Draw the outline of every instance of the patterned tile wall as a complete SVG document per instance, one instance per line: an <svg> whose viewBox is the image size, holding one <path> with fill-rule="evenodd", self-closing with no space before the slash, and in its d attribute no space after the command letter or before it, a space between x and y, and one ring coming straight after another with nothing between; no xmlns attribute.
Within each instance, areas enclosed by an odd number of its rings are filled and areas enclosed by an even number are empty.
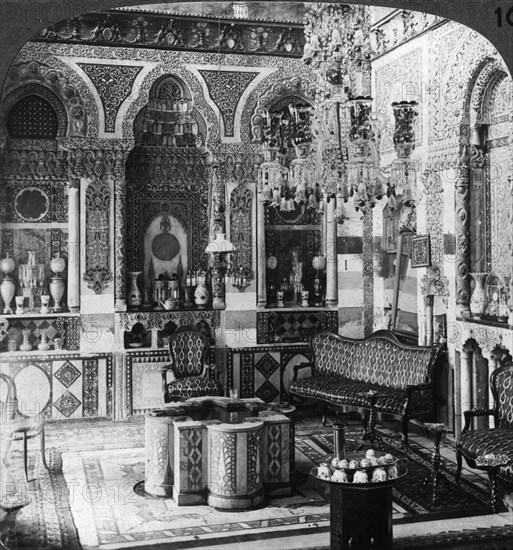
<svg viewBox="0 0 513 550"><path fill-rule="evenodd" d="M112 354L99 354L93 357L82 357L77 354L44 355L28 355L12 358L4 357L0 363L0 371L13 378L16 384L20 411L30 414L41 414L43 418L54 420L103 417L112 417Z"/></svg>
<svg viewBox="0 0 513 550"><path fill-rule="evenodd" d="M310 360L310 350L308 344L299 344L292 346L262 346L250 348L230 349L227 362L227 386L238 389L241 398L258 397L267 402L289 401L288 390L292 381L294 365Z"/></svg>

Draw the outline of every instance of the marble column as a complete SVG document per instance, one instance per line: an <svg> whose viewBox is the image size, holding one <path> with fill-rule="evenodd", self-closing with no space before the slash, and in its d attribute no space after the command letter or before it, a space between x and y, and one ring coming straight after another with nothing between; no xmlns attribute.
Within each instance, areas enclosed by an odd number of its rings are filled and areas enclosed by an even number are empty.
<svg viewBox="0 0 513 550"><path fill-rule="evenodd" d="M460 410L462 426L464 425L464 419L463 412L472 408L472 368L473 350L472 346L466 344L463 346L460 359L461 364L460 379L460 402L461 412Z"/></svg>
<svg viewBox="0 0 513 550"><path fill-rule="evenodd" d="M67 289L67 301L70 312L79 312L80 308L80 199L79 194L80 180L74 177L68 184L68 266Z"/></svg>
<svg viewBox="0 0 513 550"><path fill-rule="evenodd" d="M115 245L115 311L127 311L126 296L126 256L125 252L126 244L126 185L124 178L116 177L115 182L115 237L114 241Z"/></svg>
<svg viewBox="0 0 513 550"><path fill-rule="evenodd" d="M338 268L336 244L337 236L337 226L335 218L336 198L331 197L326 207L326 294L326 306L338 306Z"/></svg>
<svg viewBox="0 0 513 550"><path fill-rule="evenodd" d="M433 317L433 309L434 295L424 295L425 315L426 326L425 331L425 345L429 346L433 345L434 336Z"/></svg>
<svg viewBox="0 0 513 550"><path fill-rule="evenodd" d="M266 263L265 240L265 223L264 204L262 201L262 195L260 189L257 193L256 208L256 227L257 241L256 245L257 271L257 307L265 307L267 303L266 290Z"/></svg>
<svg viewBox="0 0 513 550"><path fill-rule="evenodd" d="M470 218L469 214L470 206L469 202L470 180L469 159L466 147L465 147L459 161L457 180L455 185L456 197L456 216L455 227L456 249L456 301L458 312L463 318L468 318L472 315L469 306L470 300L470 286L468 274L469 270L470 254Z"/></svg>

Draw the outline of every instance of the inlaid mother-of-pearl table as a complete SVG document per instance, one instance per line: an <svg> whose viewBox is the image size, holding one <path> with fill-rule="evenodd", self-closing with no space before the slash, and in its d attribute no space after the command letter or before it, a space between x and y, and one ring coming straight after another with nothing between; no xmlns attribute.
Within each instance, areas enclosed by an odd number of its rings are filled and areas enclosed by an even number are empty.
<svg viewBox="0 0 513 550"><path fill-rule="evenodd" d="M145 417L146 443L145 491L156 496L171 497L180 505L208 504L214 508L237 510L252 508L261 504L268 496L287 495L292 491L290 481L293 446L294 407L289 405L268 405L258 398L234 400L223 397L204 397L166 404L165 408L149 411Z"/></svg>

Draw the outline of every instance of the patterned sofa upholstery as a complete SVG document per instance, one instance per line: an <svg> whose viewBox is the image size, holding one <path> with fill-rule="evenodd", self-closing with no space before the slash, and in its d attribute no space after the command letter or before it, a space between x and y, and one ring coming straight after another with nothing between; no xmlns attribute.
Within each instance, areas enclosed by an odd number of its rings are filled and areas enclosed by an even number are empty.
<svg viewBox="0 0 513 550"><path fill-rule="evenodd" d="M513 490L513 363L507 363L494 371L490 377L490 385L494 399L494 408L485 410L477 409L464 411L465 424L456 444L456 455L458 467L455 479L460 480L463 456L470 467L476 468L476 460L478 456L489 454L498 454L510 457L510 463L500 468L497 477L499 483ZM472 419L481 416L494 416L494 428L471 430Z"/></svg>
<svg viewBox="0 0 513 550"><path fill-rule="evenodd" d="M296 365L290 392L294 396L313 399L337 407L347 406L369 410L369 399L361 393L374 389L378 392L375 405L375 412L403 416L403 441L408 442L408 418L433 411L433 377L435 365L442 351L442 346L419 346L402 343L391 331L381 330L364 339L355 339L344 337L325 331L317 333L310 338L310 344L313 362ZM299 377L300 370L311 367L311 376Z"/></svg>

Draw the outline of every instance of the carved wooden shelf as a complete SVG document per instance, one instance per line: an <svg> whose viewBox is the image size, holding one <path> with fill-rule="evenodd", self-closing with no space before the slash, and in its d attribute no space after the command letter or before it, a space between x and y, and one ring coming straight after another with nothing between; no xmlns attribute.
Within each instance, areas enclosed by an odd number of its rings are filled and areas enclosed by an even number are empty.
<svg viewBox="0 0 513 550"><path fill-rule="evenodd" d="M513 330L513 326L507 323L489 320L473 318L467 318L457 317L456 319L458 322L469 323L500 328L507 330Z"/></svg>
<svg viewBox="0 0 513 550"><path fill-rule="evenodd" d="M21 315L13 314L0 314L0 318L20 320L34 318L48 318L71 317L79 317L80 313L71 312L49 313L45 314L34 312L27 312Z"/></svg>

